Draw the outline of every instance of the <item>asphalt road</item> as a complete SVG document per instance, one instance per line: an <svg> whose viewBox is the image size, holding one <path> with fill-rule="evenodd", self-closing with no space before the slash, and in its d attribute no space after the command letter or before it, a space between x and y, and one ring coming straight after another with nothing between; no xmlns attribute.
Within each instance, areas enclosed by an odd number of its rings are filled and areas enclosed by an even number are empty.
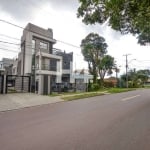
<svg viewBox="0 0 150 150"><path fill-rule="evenodd" d="M0 150L150 150L150 90L140 90L129 92L95 97L86 99L67 102L62 102L55 104L50 104L42 106L27 108L19 110L0 113Z"/></svg>

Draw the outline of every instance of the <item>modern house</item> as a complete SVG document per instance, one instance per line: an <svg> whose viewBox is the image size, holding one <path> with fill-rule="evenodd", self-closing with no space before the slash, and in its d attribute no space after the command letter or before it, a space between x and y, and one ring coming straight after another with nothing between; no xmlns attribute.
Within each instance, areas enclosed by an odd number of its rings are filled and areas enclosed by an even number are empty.
<svg viewBox="0 0 150 150"><path fill-rule="evenodd" d="M88 82L92 79L93 76L89 75L85 70L73 72L73 52L67 53L58 49L52 47L57 42L53 37L53 33L52 29L44 29L30 23L29 22L23 31L23 34L21 38L21 51L18 55L18 59L10 59L4 58L0 63L0 72L1 78L0 85L4 89L2 93L7 93L12 91L21 92L32 92L40 94L45 94L43 95L51 94L51 92L74 91L86 91ZM5 78L1 76L5 74Z"/></svg>
<svg viewBox="0 0 150 150"><path fill-rule="evenodd" d="M18 74L21 75L26 76L30 76L32 77L31 82L31 91L36 92L39 94L50 94L53 88L61 89L60 84L64 83L64 85L69 86L70 86L71 82L71 78L73 71L73 53L67 53L59 51L60 50L53 49L53 44L57 43L56 42L56 41L53 37L53 33L52 29L48 29L46 30L30 23L29 23L24 30L23 33L21 40L21 51L18 58ZM59 88L56 87L59 86Z"/></svg>

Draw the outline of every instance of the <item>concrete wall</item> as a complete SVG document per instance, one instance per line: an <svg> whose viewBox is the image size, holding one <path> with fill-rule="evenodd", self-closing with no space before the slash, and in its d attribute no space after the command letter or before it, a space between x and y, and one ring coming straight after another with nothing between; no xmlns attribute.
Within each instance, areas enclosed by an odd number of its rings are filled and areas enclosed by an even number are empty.
<svg viewBox="0 0 150 150"><path fill-rule="evenodd" d="M20 67L25 69L22 71L22 75L24 71L24 74L31 74L32 72L32 40L35 40L35 52L41 51L42 52L48 53L52 53L52 43L55 43L55 40L53 38L53 34L52 29L48 29L46 30L30 23L26 26L26 27L24 31L23 30L23 35L21 39L21 42L26 44L23 44L22 47L22 55L24 52L24 62L22 58L22 63L23 65L24 63L24 68L22 64ZM46 51L44 48L44 50L40 48L40 42L43 42L48 44L48 48ZM49 61L50 60L46 59L42 61L45 65L49 65ZM35 57L35 63L38 64L38 59L37 61ZM23 47L23 46L25 46L25 53ZM35 65L34 67L36 67Z"/></svg>
<svg viewBox="0 0 150 150"><path fill-rule="evenodd" d="M22 50L20 55L20 59L21 73L25 75L29 75L34 74L36 79L33 79L33 81L36 80L38 81L38 93L42 95L44 91L45 93L44 83L48 75L48 93L50 93L51 74L56 76L56 83L62 83L62 74L69 74L69 83L71 80L70 76L71 78L73 71L73 53L57 52L59 53L53 54L52 47L53 49L53 45L56 41L53 38L53 33L52 29L48 29L46 30L30 23L29 23L23 32L23 35L21 39L22 45ZM48 45L47 49L41 48L40 43L40 42L44 43ZM32 47L32 40L35 40L35 55L34 55ZM49 66L54 65L53 68ZM34 71L33 69L34 66ZM43 77L45 76L46 78Z"/></svg>
<svg viewBox="0 0 150 150"><path fill-rule="evenodd" d="M35 33L48 38L53 38L53 33L52 29L49 28L46 30L40 27L30 23L28 23L26 27L27 30L24 30L23 34L26 35L28 31Z"/></svg>

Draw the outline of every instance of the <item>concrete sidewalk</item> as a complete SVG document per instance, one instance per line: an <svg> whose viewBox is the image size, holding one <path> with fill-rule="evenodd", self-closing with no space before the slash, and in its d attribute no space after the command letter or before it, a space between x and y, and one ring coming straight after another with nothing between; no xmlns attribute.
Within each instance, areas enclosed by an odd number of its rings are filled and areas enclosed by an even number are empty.
<svg viewBox="0 0 150 150"><path fill-rule="evenodd" d="M28 107L41 105L46 104L54 103L63 101L59 96L53 97L40 95L32 93L15 93L11 94L0 94L0 111L5 111L18 109Z"/></svg>

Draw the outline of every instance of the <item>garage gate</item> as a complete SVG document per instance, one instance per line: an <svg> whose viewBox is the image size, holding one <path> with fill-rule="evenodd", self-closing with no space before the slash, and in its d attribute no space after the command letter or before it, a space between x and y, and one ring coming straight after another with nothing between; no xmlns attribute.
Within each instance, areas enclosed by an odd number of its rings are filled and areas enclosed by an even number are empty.
<svg viewBox="0 0 150 150"><path fill-rule="evenodd" d="M11 75L7 75L6 78L6 93L22 92L30 92L30 83L31 81L30 76L21 76Z"/></svg>

